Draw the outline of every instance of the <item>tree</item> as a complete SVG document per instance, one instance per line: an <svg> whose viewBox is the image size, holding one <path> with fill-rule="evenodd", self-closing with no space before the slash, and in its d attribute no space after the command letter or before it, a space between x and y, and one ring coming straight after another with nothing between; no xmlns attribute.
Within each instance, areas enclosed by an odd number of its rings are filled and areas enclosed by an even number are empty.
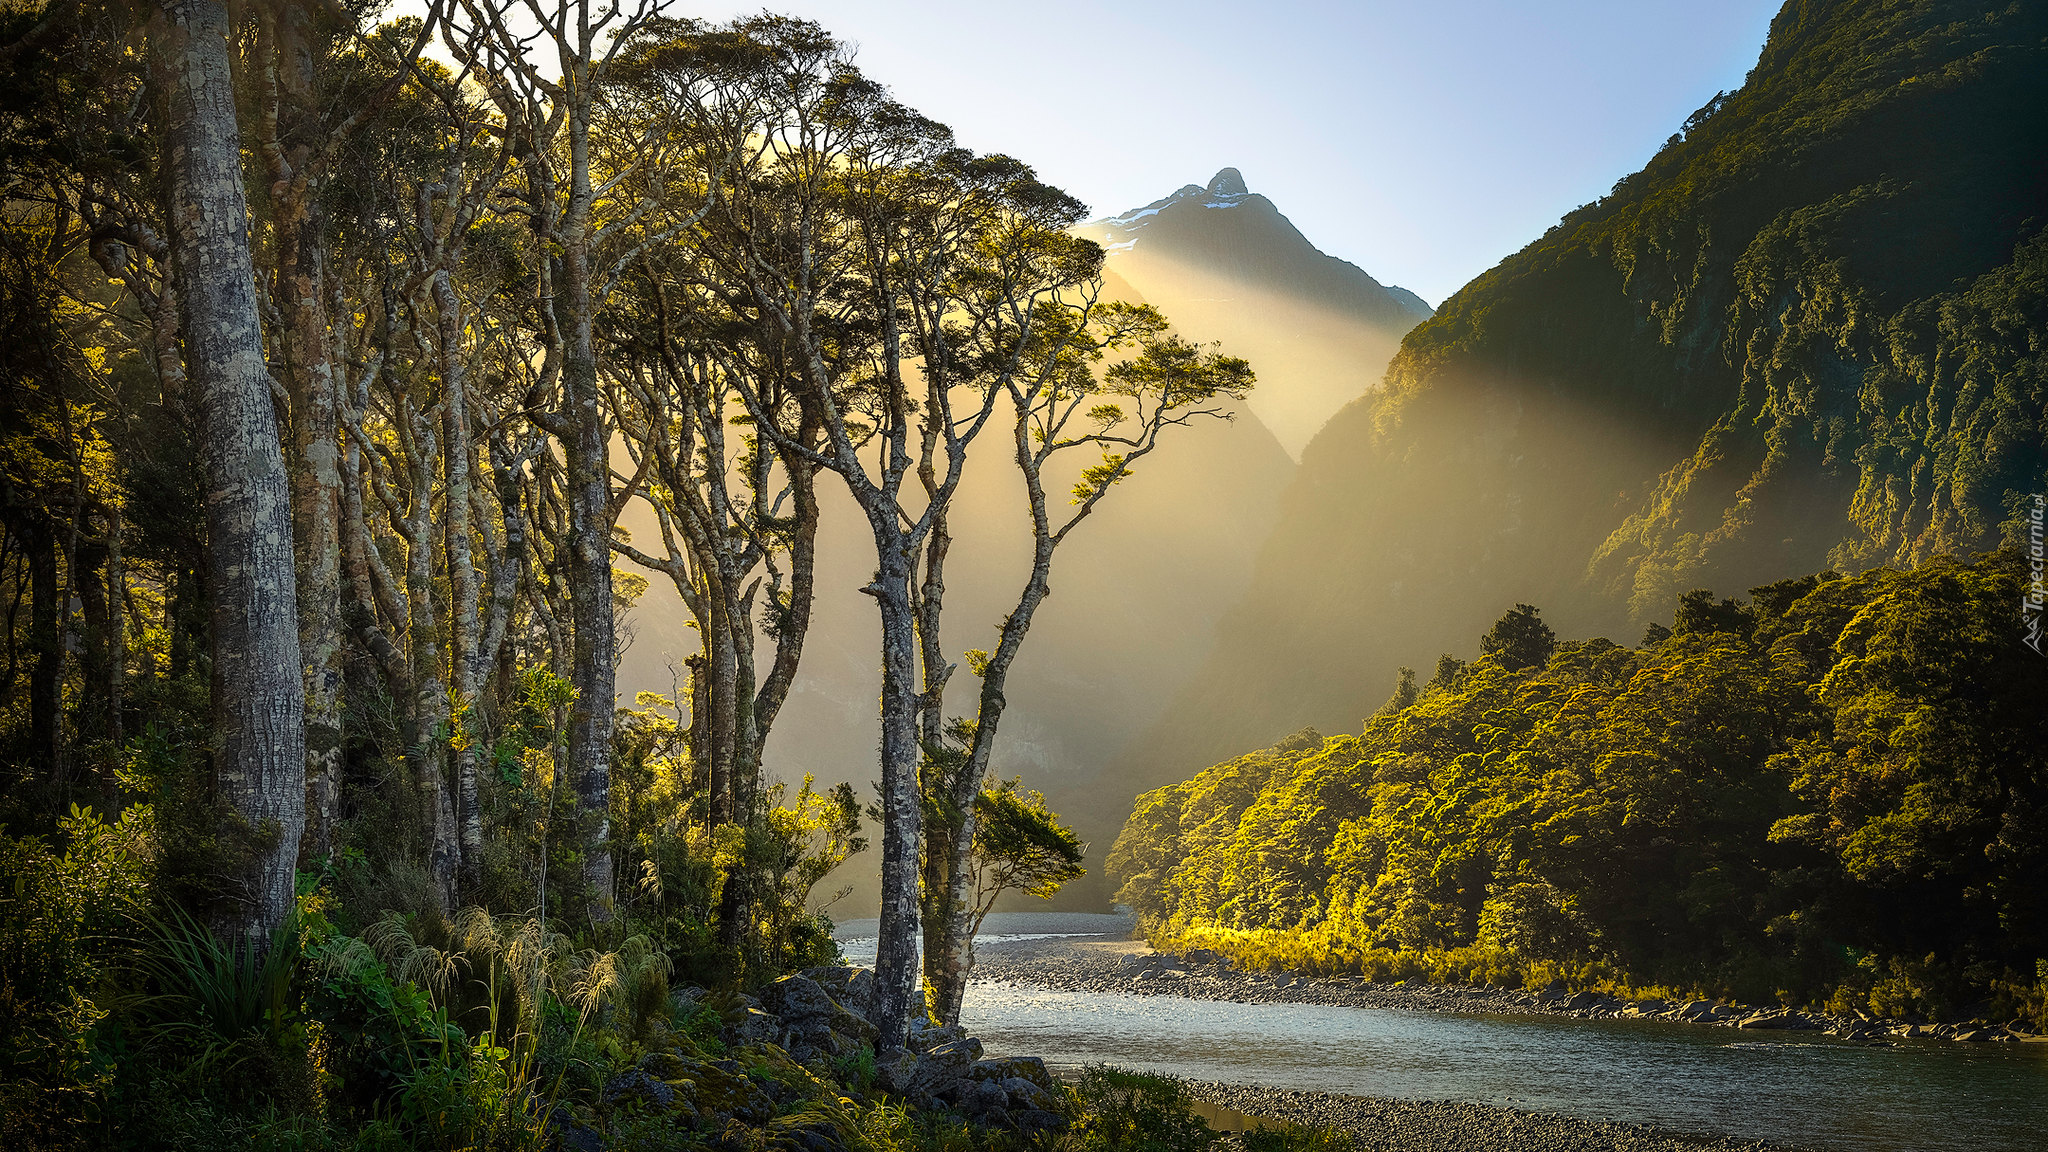
<svg viewBox="0 0 2048 1152"><path fill-rule="evenodd" d="M926 808L945 818L930 827L926 856L925 915L939 923L926 929L925 969L940 1020L956 1023L972 961L971 849L978 839L976 792L990 769L1006 704L1007 679L1038 611L1052 591L1050 578L1056 551L1172 429L1204 418L1229 418L1229 404L1248 394L1255 378L1246 361L1196 346L1168 332L1165 317L1151 307L1099 302L1100 274L1048 304L1019 367L1001 381L1012 408L1011 445L1032 527L1032 563L1014 606L1001 622L995 650L969 652L970 671L981 681L974 720L960 729L968 738L966 753L952 773L934 773L923 786L944 796L943 802ZM934 730L950 668L938 638L946 540L940 531L927 541L918 616L925 672L925 739L929 747L941 734ZM1068 512L1056 516L1050 501L1050 475L1071 449L1096 456L1073 476ZM1119 357L1099 378L1092 367L1110 355Z"/></svg>
<svg viewBox="0 0 2048 1152"><path fill-rule="evenodd" d="M659 0L645 0L633 10L578 0L460 0L466 21L450 43L493 99L522 158L528 219L533 232L547 247L535 287L542 366L526 415L561 442L565 509L563 563L570 619L570 678L577 692L569 743L570 770L581 810L591 823L583 859L594 920L610 920L615 878L609 830L611 745L616 711L616 655L611 537L617 511L610 481L609 436L597 359L598 312L616 277L637 253L637 245L619 244L648 205L629 194L623 204L616 196L630 171L650 161L647 154L629 149L606 171L600 120L610 111L605 97L615 59L636 31L658 15ZM553 51L556 76L544 75L526 38L510 23L515 12L537 24L540 44ZM558 390L557 403L547 408L542 397Z"/></svg>
<svg viewBox="0 0 2048 1152"><path fill-rule="evenodd" d="M268 177L269 296L276 313L273 337L277 373L289 396L289 442L301 651L305 659L308 799L303 855L311 865L326 857L339 804L344 667L343 525L341 403L349 371L331 310L330 224L323 194L348 143L397 95L438 22L440 4L432 4L407 47L355 40L354 19L336 20L300 0L276 0L255 6L259 34L251 63L261 89L255 144ZM395 59L371 61L369 52L342 53L338 47L350 42L397 49ZM366 75L381 64L386 76Z"/></svg>
<svg viewBox="0 0 2048 1152"><path fill-rule="evenodd" d="M974 845L969 858L972 887L971 912L966 926L968 967L972 964L972 940L1002 894L1017 891L1049 901L1065 884L1086 874L1082 866L1087 846L1047 808L1041 793L1021 791L1018 778L986 784L975 797Z"/></svg>
<svg viewBox="0 0 2048 1152"><path fill-rule="evenodd" d="M1047 317L1062 315L1059 294L1086 282L1100 264L1100 249L1067 235L1082 208L1004 157L977 157L953 145L949 130L900 106L857 72L815 24L769 18L752 33L774 46L752 88L759 146L742 162L719 174L713 210L696 232L699 252L744 290L733 295L789 342L797 407L818 431L815 447L791 434L745 372L731 377L756 428L773 439L780 455L840 476L867 521L876 554L875 577L861 590L875 599L882 628L882 903L876 1016L884 1050L900 1047L912 1015L918 1010L921 705L914 578L918 555L940 530L975 439L991 423L1009 379L1026 371L1026 353L1053 351L1038 334Z"/></svg>
<svg viewBox="0 0 2048 1152"><path fill-rule="evenodd" d="M245 890L227 922L239 934L263 939L291 910L295 862L305 819L305 737L290 497L255 295L225 5L214 0L166 0L152 31L151 55L165 99L169 217L187 371L197 394L206 483L216 769L221 795L258 837L251 864L240 879Z"/></svg>
<svg viewBox="0 0 2048 1152"><path fill-rule="evenodd" d="M1540 609L1524 604L1517 604L1481 638L1481 648L1484 655L1496 657L1510 672L1542 667L1550 658L1556 644L1555 633L1539 619Z"/></svg>
<svg viewBox="0 0 2048 1152"><path fill-rule="evenodd" d="M1413 705L1419 697L1414 670L1405 666L1398 669L1396 686L1389 698L1374 715L1380 717L1396 715ZM1448 679L1455 679L1454 669ZM1439 673L1444 671L1440 660Z"/></svg>
<svg viewBox="0 0 2048 1152"><path fill-rule="evenodd" d="M1746 637L1754 630L1754 621L1743 604L1731 599L1722 599L1717 603L1712 592L1706 589L1696 589L1679 596L1671 632L1677 636L1722 633Z"/></svg>

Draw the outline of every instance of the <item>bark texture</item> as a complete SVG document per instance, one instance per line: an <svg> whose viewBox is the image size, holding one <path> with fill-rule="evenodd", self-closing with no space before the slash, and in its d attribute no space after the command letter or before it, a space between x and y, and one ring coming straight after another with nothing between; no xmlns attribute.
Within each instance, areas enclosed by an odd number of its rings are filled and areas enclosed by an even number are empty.
<svg viewBox="0 0 2048 1152"><path fill-rule="evenodd" d="M167 105L168 193L175 269L183 311L185 360L197 397L205 472L217 786L222 798L258 834L257 849L242 881L245 896L226 927L243 934L266 933L284 920L292 906L294 865L305 819L305 699L300 660L290 497L255 296L225 5L215 0L166 0L151 50Z"/></svg>

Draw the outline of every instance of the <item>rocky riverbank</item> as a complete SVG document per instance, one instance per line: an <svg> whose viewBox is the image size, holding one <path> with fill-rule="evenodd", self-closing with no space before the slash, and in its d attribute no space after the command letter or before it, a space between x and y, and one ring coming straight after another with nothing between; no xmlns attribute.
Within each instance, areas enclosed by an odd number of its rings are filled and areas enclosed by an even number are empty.
<svg viewBox="0 0 2048 1152"><path fill-rule="evenodd" d="M1965 1042L2048 1041L2011 1025L1975 1020L1938 1022L1836 1016L1709 1001L1630 1001L1557 987L1531 991L1492 986L1466 987L1374 982L1361 977L1311 977L1296 973L1239 972L1215 953L1198 950L1181 957L1156 953L1144 941L1111 935L994 942L977 947L976 979L1055 990L1179 996L1242 1003L1288 1003L1466 1013L1537 1014L1585 1019L1643 1018L1745 1029L1816 1032L1864 1044L1888 1044L1900 1039L1944 1039Z"/></svg>
<svg viewBox="0 0 2048 1152"><path fill-rule="evenodd" d="M1675 1134L1639 1126L1595 1122L1567 1116L1524 1112L1453 1101L1409 1101L1283 1090L1251 1085L1196 1082L1189 1085L1199 1098L1236 1112L1340 1131L1351 1138L1358 1152L1757 1152L1786 1149L1781 1145L1723 1137Z"/></svg>

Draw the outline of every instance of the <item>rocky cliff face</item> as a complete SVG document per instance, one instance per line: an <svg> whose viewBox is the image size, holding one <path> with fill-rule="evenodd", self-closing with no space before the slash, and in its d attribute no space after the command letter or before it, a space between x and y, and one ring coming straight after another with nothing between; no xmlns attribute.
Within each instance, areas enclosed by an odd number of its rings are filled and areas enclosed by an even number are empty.
<svg viewBox="0 0 2048 1152"><path fill-rule="evenodd" d="M1109 251L1108 269L1146 300L1161 307L1190 338L1221 342L1227 352L1250 359L1261 381L1248 406L1295 456L1330 416L1378 381L1404 333L1432 313L1427 304L1408 290L1384 286L1355 265L1320 252L1265 196L1249 191L1239 170L1225 167L1205 186L1190 184L1159 201L1080 228Z"/></svg>
<svg viewBox="0 0 2048 1152"><path fill-rule="evenodd" d="M2048 483L2048 10L1916 0L1869 4L1794 0L1784 8L1746 85L1699 110L1646 167L1465 288L1407 337L1383 385L1338 414L1307 449L1247 599L1227 617L1207 669L1126 759L1127 785L1162 783L1307 724L1347 732L1389 693L1397 664L1428 670L1440 651L1471 655L1484 628L1517 601L1538 604L1562 633L1632 641L1685 590L1706 586L1730 595L1794 572L1900 563L1997 546L2019 522L2020 506ZM1140 253L1160 226L1132 219Z"/></svg>

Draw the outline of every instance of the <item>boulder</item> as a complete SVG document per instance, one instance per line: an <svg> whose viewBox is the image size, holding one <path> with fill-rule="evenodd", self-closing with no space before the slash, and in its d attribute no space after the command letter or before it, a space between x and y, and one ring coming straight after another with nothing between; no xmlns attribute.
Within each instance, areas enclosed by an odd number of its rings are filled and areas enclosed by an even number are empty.
<svg viewBox="0 0 2048 1152"><path fill-rule="evenodd" d="M762 991L762 1004L779 1017L783 1028L781 1040L799 1062L806 1062L818 1053L838 1055L864 1044L872 1044L876 1036L874 1028L864 1017L849 1010L832 997L823 985L803 975L782 977Z"/></svg>
<svg viewBox="0 0 2048 1152"><path fill-rule="evenodd" d="M914 1102L935 1097L958 1099L969 1070L980 1058L982 1049L979 1041L969 1037L938 1045L928 1052L904 1051L892 1061L878 1069L878 1078L891 1093Z"/></svg>
<svg viewBox="0 0 2048 1152"><path fill-rule="evenodd" d="M605 1141L602 1133L577 1121L565 1108L557 1107L549 1114L547 1127L553 1137L553 1146L567 1152L602 1152Z"/></svg>
<svg viewBox="0 0 2048 1152"><path fill-rule="evenodd" d="M985 1118L1008 1111L1010 1101L1008 1095L1000 1084L992 1081L961 1081L964 1087L959 1096L960 1107L965 1113L978 1118Z"/></svg>
<svg viewBox="0 0 2048 1152"><path fill-rule="evenodd" d="M951 1078L957 1079L965 1076L969 1068L982 1058L983 1046L977 1038L964 1037L935 1046L925 1053L925 1059L935 1064L951 1069ZM948 1026L957 1030L958 1025Z"/></svg>
<svg viewBox="0 0 2048 1152"><path fill-rule="evenodd" d="M638 1067L613 1076L603 1087L603 1098L606 1104L614 1108L635 1108L646 1111L665 1112L674 1106L676 1094L673 1087Z"/></svg>
<svg viewBox="0 0 2048 1152"><path fill-rule="evenodd" d="M792 1017L811 1015L828 1016L844 1010L819 983L803 975L789 975L776 980L761 991L759 999L764 1008L787 1020Z"/></svg>
<svg viewBox="0 0 2048 1152"><path fill-rule="evenodd" d="M1680 1019L1698 1023L1714 1023L1735 1014L1729 1009L1713 1002L1701 1000L1688 1003L1677 1013Z"/></svg>
<svg viewBox="0 0 2048 1152"><path fill-rule="evenodd" d="M801 975L817 984L840 1005L849 1011L867 1019L871 1012L876 984L872 971L864 968L841 966L823 966L805 970Z"/></svg>
<svg viewBox="0 0 2048 1152"><path fill-rule="evenodd" d="M911 1025L906 1040L906 1047L915 1052L927 1052L937 1047L958 1041L966 1037L965 1029L957 1024L933 1026L922 1020L914 1020Z"/></svg>
<svg viewBox="0 0 2048 1152"><path fill-rule="evenodd" d="M746 1007L742 1016L729 1020L723 1031L728 1043L775 1043L782 1036L782 1027L779 1018L756 1007Z"/></svg>
<svg viewBox="0 0 2048 1152"><path fill-rule="evenodd" d="M1017 1056L1004 1058L979 1060L965 1074L972 1079L990 1079L998 1081L1020 1078L1033 1083L1050 1092L1058 1083L1041 1058L1033 1056Z"/></svg>
<svg viewBox="0 0 2048 1152"><path fill-rule="evenodd" d="M1051 1112L1056 1106L1055 1096L1044 1087L1030 1080L1020 1077L1009 1077L999 1082L1000 1089L1006 1094L1009 1108L1037 1109ZM984 1083L999 1083L993 1080Z"/></svg>
<svg viewBox="0 0 2048 1152"><path fill-rule="evenodd" d="M1054 1112L1037 1109L1026 1109L1011 1113L1010 1120L1019 1130L1027 1133L1064 1131L1068 1126L1068 1122Z"/></svg>

